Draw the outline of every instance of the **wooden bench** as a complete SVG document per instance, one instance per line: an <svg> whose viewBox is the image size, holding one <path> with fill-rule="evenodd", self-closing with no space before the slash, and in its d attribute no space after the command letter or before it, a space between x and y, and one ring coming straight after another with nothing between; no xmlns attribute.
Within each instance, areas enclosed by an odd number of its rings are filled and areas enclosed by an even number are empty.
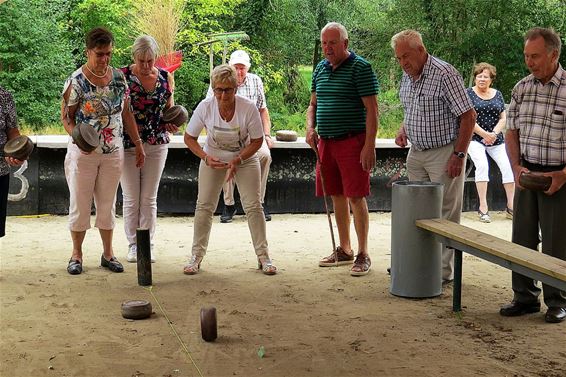
<svg viewBox="0 0 566 377"><path fill-rule="evenodd" d="M455 249L453 297L453 311L457 312L461 311L462 256L462 251L473 255L562 290L566 292L566 261L541 253L496 237L444 219L423 219L416 221L416 226L432 233L439 242Z"/></svg>

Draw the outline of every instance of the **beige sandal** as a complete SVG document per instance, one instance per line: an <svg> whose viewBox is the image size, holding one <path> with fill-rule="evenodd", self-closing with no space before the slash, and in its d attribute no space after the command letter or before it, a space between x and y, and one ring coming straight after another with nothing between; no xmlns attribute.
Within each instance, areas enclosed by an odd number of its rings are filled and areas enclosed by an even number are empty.
<svg viewBox="0 0 566 377"><path fill-rule="evenodd" d="M258 269L262 270L263 273L267 275L274 275L277 273L277 269L272 263L268 256L259 256L258 259Z"/></svg>
<svg viewBox="0 0 566 377"><path fill-rule="evenodd" d="M184 266L183 273L189 275L193 275L198 273L200 268L200 265L204 257L200 256L192 255L188 263Z"/></svg>

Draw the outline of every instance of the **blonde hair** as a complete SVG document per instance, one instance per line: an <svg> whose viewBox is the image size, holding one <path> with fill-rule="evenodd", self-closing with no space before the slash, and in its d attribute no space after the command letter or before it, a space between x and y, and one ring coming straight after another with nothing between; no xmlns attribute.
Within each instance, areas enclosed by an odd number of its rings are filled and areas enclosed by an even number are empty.
<svg viewBox="0 0 566 377"><path fill-rule="evenodd" d="M230 83L235 89L237 86L237 78L235 69L231 66L227 64L223 64L214 68L211 74L211 87L214 89L217 83Z"/></svg>

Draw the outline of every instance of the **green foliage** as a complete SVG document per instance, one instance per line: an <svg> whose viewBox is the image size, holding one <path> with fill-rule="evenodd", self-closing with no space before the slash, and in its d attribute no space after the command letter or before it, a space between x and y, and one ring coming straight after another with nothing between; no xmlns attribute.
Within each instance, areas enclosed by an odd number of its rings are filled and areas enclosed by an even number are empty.
<svg viewBox="0 0 566 377"><path fill-rule="evenodd" d="M60 95L65 78L72 72L73 68L70 43L63 38L61 17L67 10L67 1L55 0L48 2L37 0L10 0L0 6L0 74L0 85L13 93L19 118L35 129L46 123L54 123L58 121L60 109Z"/></svg>
<svg viewBox="0 0 566 377"><path fill-rule="evenodd" d="M104 27L111 31L114 37L112 65L118 67L127 65L131 63L131 46L137 36L132 33L129 22L130 12L132 8L132 4L131 0L84 0L77 3L70 13L67 26L69 40L73 43L75 63L78 67L86 62L85 51L85 35L91 30L96 27Z"/></svg>

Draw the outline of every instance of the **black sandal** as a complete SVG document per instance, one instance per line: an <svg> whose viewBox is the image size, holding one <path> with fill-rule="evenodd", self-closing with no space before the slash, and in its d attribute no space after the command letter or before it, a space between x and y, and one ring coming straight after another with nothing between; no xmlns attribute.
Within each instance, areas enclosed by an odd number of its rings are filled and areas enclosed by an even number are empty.
<svg viewBox="0 0 566 377"><path fill-rule="evenodd" d="M67 269L68 273L72 275L77 275L82 273L82 262L78 260L70 258Z"/></svg>
<svg viewBox="0 0 566 377"><path fill-rule="evenodd" d="M110 271L120 273L124 271L123 265L113 256L110 260L106 260L102 254L101 259L101 266L109 269Z"/></svg>

